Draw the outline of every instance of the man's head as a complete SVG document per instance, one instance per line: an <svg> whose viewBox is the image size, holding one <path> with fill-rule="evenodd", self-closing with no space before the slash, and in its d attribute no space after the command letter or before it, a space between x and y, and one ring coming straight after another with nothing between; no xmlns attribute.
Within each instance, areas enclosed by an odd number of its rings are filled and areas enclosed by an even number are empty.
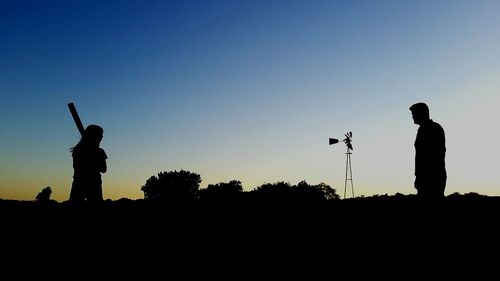
<svg viewBox="0 0 500 281"><path fill-rule="evenodd" d="M420 125L426 121L430 120L429 110L428 106L424 103L423 102L419 102L419 103L414 104L409 108L412 113L412 117L414 121L415 124Z"/></svg>

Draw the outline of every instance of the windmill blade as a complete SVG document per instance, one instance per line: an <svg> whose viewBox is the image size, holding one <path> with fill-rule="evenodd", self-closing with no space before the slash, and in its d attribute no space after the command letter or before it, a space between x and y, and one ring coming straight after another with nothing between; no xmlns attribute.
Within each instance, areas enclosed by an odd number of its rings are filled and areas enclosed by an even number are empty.
<svg viewBox="0 0 500 281"><path fill-rule="evenodd" d="M350 130L349 134L352 139L352 132Z"/></svg>

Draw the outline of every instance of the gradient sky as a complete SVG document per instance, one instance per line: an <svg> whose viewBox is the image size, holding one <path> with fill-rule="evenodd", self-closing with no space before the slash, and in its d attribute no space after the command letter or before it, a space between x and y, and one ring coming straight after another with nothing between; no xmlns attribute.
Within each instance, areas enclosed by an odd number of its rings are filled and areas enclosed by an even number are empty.
<svg viewBox="0 0 500 281"><path fill-rule="evenodd" d="M148 178L160 172L184 169L201 174L202 186L235 179L242 181L245 191L265 183L283 181L295 184L303 179L314 185L324 181L343 195L345 174L345 144L328 145L328 137L341 138L348 130L353 132L352 170L355 194L368 196L376 194L413 194L414 139L418 128L412 121L409 106L421 100L429 104L432 118L443 126L446 131L448 184L445 194L475 192L487 195L500 195L500 128L500 1L314 1L260 1L256 0L204 1L109 1L79 0L42 1L0 0L0 198L32 200L43 187L52 186L54 200L68 200L72 178L72 160L68 149L78 142L79 135L67 107L68 102L75 102L84 124L100 124L105 130L102 145L108 155L108 173L102 175L104 198L143 198L141 187Z"/></svg>

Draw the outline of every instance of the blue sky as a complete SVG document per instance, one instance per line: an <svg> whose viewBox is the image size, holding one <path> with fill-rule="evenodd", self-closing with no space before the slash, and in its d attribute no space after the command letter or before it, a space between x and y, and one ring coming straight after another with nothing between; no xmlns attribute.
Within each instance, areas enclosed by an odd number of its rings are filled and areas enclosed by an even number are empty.
<svg viewBox="0 0 500 281"><path fill-rule="evenodd" d="M408 106L422 100L429 104L432 118L443 125L447 138L447 164L449 179L446 194L465 191L497 196L500 178L496 161L500 156L498 126L500 102L500 3L496 1L73 1L7 1L0 1L0 95L0 198L31 200L44 186L52 186L54 199L61 201L68 199L72 176L70 149L80 138L65 104L74 101L85 125L99 123L105 130L102 146L108 154L109 172L103 175L103 189L105 198L143 198L140 188L149 177L163 171L185 169L202 175L202 188L209 184L238 179L247 191L266 182L287 181L293 184L301 180L314 184L325 182L343 193L345 170L345 145L328 146L328 137L342 138L345 132L352 131L354 148L352 160L355 193L359 195L413 193L413 143L417 128L412 122Z"/></svg>

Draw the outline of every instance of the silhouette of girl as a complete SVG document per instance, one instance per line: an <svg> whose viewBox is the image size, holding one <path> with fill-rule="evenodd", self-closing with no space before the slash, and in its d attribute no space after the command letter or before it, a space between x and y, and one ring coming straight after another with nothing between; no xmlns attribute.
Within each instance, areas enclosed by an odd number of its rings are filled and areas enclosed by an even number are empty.
<svg viewBox="0 0 500 281"><path fill-rule="evenodd" d="M74 168L73 181L69 201L73 203L82 203L86 202L91 203L98 203L103 201L101 173L105 173L107 170L106 160L107 156L104 150L99 147L101 141L103 137L103 129L97 125L89 125L85 130L79 142L74 147L70 149L73 159L73 170Z"/></svg>

